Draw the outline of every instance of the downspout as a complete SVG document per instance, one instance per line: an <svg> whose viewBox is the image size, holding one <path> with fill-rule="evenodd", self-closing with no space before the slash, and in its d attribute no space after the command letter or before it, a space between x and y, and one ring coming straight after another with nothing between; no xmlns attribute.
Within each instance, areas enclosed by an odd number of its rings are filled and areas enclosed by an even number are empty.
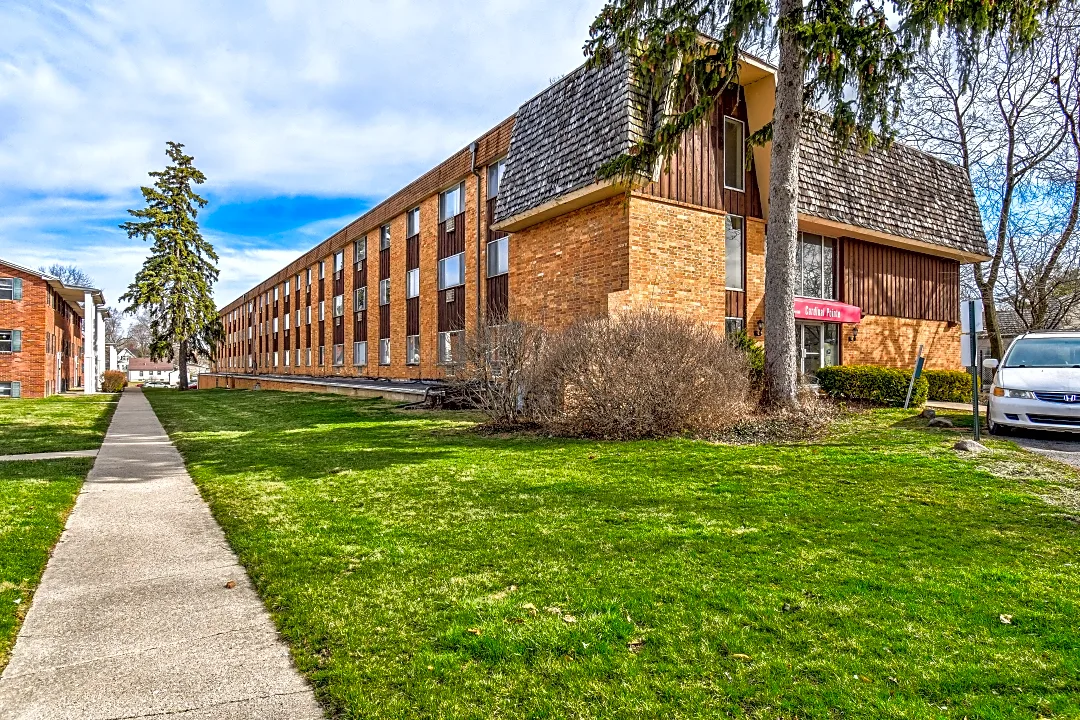
<svg viewBox="0 0 1080 720"><path fill-rule="evenodd" d="M476 178L476 206L477 210L476 241L476 326L478 330L481 326L481 238L481 174L477 167L477 160L478 144L475 140L470 146L471 156L471 172Z"/></svg>

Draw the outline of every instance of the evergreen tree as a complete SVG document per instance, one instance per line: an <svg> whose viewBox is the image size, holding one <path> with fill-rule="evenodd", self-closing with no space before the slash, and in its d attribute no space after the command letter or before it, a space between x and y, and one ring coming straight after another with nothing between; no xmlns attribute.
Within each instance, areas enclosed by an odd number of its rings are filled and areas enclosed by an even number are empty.
<svg viewBox="0 0 1080 720"><path fill-rule="evenodd" d="M756 143L771 141L765 296L765 401L776 406L796 406L797 374L793 307L796 265L799 134L805 109L819 103L828 107L839 148L866 147L892 140L902 85L936 33L956 39L962 66L968 67L988 39L1001 34L1020 47L1030 44L1038 32L1040 20L1058 0L777 0L609 0L592 26L586 52L597 62L606 62L616 50L629 55L636 79L656 107L676 109L658 119L648 137L602 169L602 175L633 182L676 151L684 132L704 119L723 90L738 83L738 58L742 48L772 40L780 46L773 120L749 140Z"/></svg>
<svg viewBox="0 0 1080 720"><path fill-rule="evenodd" d="M183 143L167 142L167 154L171 162L164 170L148 173L154 180L153 186L140 188L147 207L127 212L136 219L120 225L130 238L137 237L154 242L151 252L121 300L128 302L127 312L146 311L150 318L149 354L154 360L163 358L179 362L181 391L188 385L187 363L196 359L199 354L210 355L224 335L212 294L212 287L218 278L217 255L212 246L200 233L197 221L198 209L206 206L207 201L193 191L192 186L203 184L206 176L193 165L193 157L183 153Z"/></svg>

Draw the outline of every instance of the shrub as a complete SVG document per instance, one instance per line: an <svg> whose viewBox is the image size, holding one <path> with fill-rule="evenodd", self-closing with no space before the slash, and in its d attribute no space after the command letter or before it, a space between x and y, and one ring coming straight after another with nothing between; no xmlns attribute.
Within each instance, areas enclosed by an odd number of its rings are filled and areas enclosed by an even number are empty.
<svg viewBox="0 0 1080 720"><path fill-rule="evenodd" d="M749 369L745 354L703 323L672 312L646 309L576 324L549 339L545 346L543 376L554 395L549 405L557 409L554 425L570 435L617 439L670 436L684 433L707 435L737 423L751 408Z"/></svg>
<svg viewBox="0 0 1080 720"><path fill-rule="evenodd" d="M749 369L751 381L756 385L760 385L764 377L764 365L765 359L763 346L754 341L743 329L727 337L728 341L745 354Z"/></svg>
<svg viewBox="0 0 1080 720"><path fill-rule="evenodd" d="M126 387L127 383L126 373L118 370L109 370L104 372L102 384L102 391L108 393L114 393L122 391Z"/></svg>
<svg viewBox="0 0 1080 720"><path fill-rule="evenodd" d="M867 401L884 405L903 406L913 371L875 366L864 365L862 366L831 366L818 369L815 374L822 390L831 397ZM925 377L921 377L915 382L911 403L916 406L924 404L927 398L928 384Z"/></svg>
<svg viewBox="0 0 1080 720"><path fill-rule="evenodd" d="M936 401L957 402L971 402L971 376L968 372L956 370L928 370L922 373L928 384L928 399Z"/></svg>

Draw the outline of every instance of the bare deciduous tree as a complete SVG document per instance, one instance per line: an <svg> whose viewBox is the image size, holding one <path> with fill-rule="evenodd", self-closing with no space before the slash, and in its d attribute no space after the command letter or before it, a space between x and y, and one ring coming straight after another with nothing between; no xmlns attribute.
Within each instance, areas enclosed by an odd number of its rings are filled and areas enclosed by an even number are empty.
<svg viewBox="0 0 1080 720"><path fill-rule="evenodd" d="M1024 50L1000 38L964 72L958 61L958 47L950 40L939 41L916 69L905 99L903 135L907 141L963 167L972 182L981 209L991 260L975 265L966 278L966 296L975 293L984 300L984 318L993 356L1000 357L1003 351L997 305L1012 294L1023 305L1033 284L1046 288L1067 255L1064 247L1055 256L1046 213L1051 191L1060 187L1060 181L1050 182L1050 174L1061 161L1066 130L1055 78L1064 74L1061 65L1067 64L1065 44L1072 47L1073 67L1070 77L1075 75L1075 29L1070 39L1056 29L1071 10L1063 7L1047 25L1045 39ZM1041 281L1032 263L1049 273ZM1057 36L1059 45L1048 41Z"/></svg>

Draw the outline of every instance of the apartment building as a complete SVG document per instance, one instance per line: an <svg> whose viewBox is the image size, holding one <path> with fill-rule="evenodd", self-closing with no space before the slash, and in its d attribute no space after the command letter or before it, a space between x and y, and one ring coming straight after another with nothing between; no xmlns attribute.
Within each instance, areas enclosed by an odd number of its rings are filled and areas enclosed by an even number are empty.
<svg viewBox="0 0 1080 720"><path fill-rule="evenodd" d="M776 76L772 67L747 55L741 63L740 86L724 91L707 122L687 133L678 152L650 175L629 184L599 179L599 168L640 139L647 115L625 59L601 68L580 67L521 106L514 115L221 310L227 338L214 361L217 373L258 376L331 376L406 379L439 379L466 327L515 317L555 326L645 305L672 309L701 318L723 333L741 329L761 338L764 328L764 249L768 210L769 145L747 149L746 138L772 118ZM956 368L960 359L958 318L960 265L988 258L973 190L961 169L900 144L866 153L835 151L826 120L811 114L802 133L799 204L798 296L792 309L797 321L800 370L810 376L820 365L870 363L910 367L920 344L926 347L927 367Z"/></svg>
<svg viewBox="0 0 1080 720"><path fill-rule="evenodd" d="M0 260L0 398L40 398L81 386L87 392L99 391L104 355L104 319L107 315L103 295L99 289L68 286L55 277Z"/></svg>

